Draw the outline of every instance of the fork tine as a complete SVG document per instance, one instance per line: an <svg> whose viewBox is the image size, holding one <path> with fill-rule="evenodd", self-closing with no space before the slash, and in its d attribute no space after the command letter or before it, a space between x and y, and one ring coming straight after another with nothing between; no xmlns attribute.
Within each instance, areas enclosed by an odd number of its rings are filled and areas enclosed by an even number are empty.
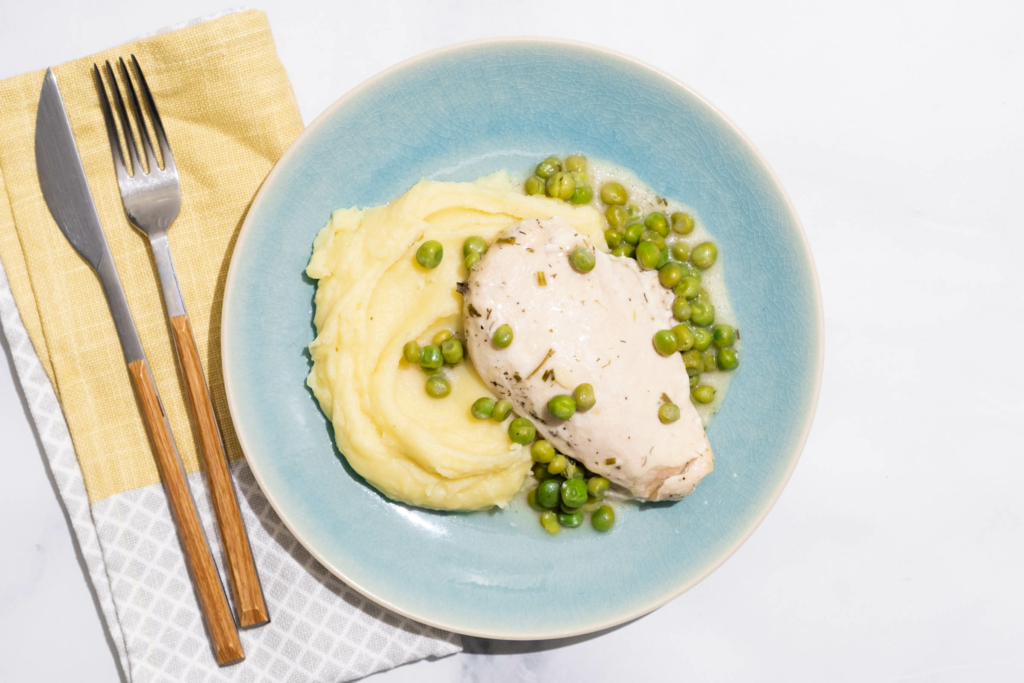
<svg viewBox="0 0 1024 683"><path fill-rule="evenodd" d="M165 170L174 169L174 158L165 133L160 116L142 70L134 54L132 54L131 59L145 104L149 112L155 136L160 147Z"/></svg>
<svg viewBox="0 0 1024 683"><path fill-rule="evenodd" d="M144 173L135 144L131 123L128 117L117 81L112 67L108 59L106 65L107 74L121 126L129 153L132 167L132 176Z"/></svg>
<svg viewBox="0 0 1024 683"><path fill-rule="evenodd" d="M120 68L123 79L125 83L129 101L138 127L139 136L147 155L148 167L150 173L159 168L158 162L152 146L146 123L141 110L139 101L136 94L135 88L127 67L123 58L119 58Z"/></svg>
<svg viewBox="0 0 1024 683"><path fill-rule="evenodd" d="M105 123L119 185L123 185L128 178L127 172L116 125L98 66L94 62L94 72L95 82Z"/></svg>

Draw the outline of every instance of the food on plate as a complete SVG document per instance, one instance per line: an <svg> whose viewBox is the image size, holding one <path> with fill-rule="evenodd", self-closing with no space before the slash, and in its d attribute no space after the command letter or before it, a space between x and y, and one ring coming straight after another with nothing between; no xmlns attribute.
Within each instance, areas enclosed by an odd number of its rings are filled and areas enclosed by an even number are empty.
<svg viewBox="0 0 1024 683"><path fill-rule="evenodd" d="M318 333L309 348L313 364L307 382L333 427L337 445L355 471L391 499L434 509L473 510L506 505L523 486L532 464L526 440L532 429L516 421L508 401L496 401L487 420L476 419L470 408L479 397L492 395L463 354L462 297L455 289L467 276L463 253L475 254L480 242L464 244L470 236L488 244L508 226L524 219L560 216L581 233L598 240L604 229L604 219L596 209L525 195L506 173L469 183L421 182L387 205L364 210L338 209L317 237L306 273L317 281L314 322ZM509 440L512 423L520 443Z"/></svg>
<svg viewBox="0 0 1024 683"><path fill-rule="evenodd" d="M511 400L515 411L530 419L538 432L552 447L639 499L656 501L683 498L712 468L713 458L699 414L689 401L689 376L679 357L676 337L671 331L673 293L659 283L656 273L643 271L634 260L610 256L560 218L545 220L527 219L506 229L470 273L464 289L466 345L479 377L498 395ZM515 329L515 342L505 347L494 344L493 333L499 324ZM583 386L595 400L588 411L579 411L571 393ZM591 254L589 269L576 269L574 257L582 248ZM665 420L662 409L673 405L675 417ZM540 287L534 274L544 272L547 285ZM571 508L586 502L585 494L582 501L564 501Z"/></svg>
<svg viewBox="0 0 1024 683"><path fill-rule="evenodd" d="M727 296L716 244L690 207L658 197L626 170L573 155L543 159L523 183L503 172L469 183L422 181L386 206L336 211L317 237L306 273L318 280L315 302L316 339L309 347L313 365L307 381L333 427L338 447L355 471L390 498L426 508L471 511L507 505L520 490L548 533L584 526L606 533L616 524L615 502L623 499L676 500L688 494L713 469L713 456L704 429L721 404L741 358L740 333Z"/></svg>

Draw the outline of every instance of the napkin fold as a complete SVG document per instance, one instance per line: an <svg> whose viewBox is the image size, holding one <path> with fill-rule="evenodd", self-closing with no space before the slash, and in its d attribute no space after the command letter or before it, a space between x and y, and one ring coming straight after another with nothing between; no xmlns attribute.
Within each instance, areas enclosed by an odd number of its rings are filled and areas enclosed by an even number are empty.
<svg viewBox="0 0 1024 683"><path fill-rule="evenodd" d="M220 670L209 651L196 600L113 325L96 276L60 233L41 196L34 157L35 116L44 71L0 81L0 318L34 420L86 562L125 676L132 681L343 681L427 656L447 655L460 649L458 637L405 619L370 602L323 569L285 529L254 482L232 429L223 386L219 344L221 302L231 251L248 206L273 165L303 127L288 77L278 58L265 14L248 10L152 36L54 68L98 210L216 558L224 576L219 543L163 305L155 265L145 237L132 228L123 211L92 75L92 64L135 54L145 71L175 156L183 194L182 212L169 233L180 283L210 388L272 619L269 626L242 632L246 662Z"/></svg>

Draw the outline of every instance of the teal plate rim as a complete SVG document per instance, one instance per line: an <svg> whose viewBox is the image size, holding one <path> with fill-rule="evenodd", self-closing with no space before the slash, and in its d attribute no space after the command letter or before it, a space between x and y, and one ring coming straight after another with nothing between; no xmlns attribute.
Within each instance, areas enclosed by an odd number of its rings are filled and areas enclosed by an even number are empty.
<svg viewBox="0 0 1024 683"><path fill-rule="evenodd" d="M740 129L712 103L677 78L641 60L610 49L578 41L539 37L501 37L462 42L426 52L400 62L367 79L338 99L307 126L281 157L263 183L246 216L235 244L227 275L222 308L221 355L227 401L239 442L256 480L267 499L286 527L316 560L346 584L367 598L390 610L421 623L465 635L512 640L530 640L570 637L607 629L633 620L661 607L684 593L711 574L735 553L760 525L775 504L793 473L808 438L818 403L824 364L824 317L820 285L810 246L795 207L774 171L760 152ZM638 67L669 83L697 101L732 132L761 167L787 211L805 256L813 307L817 341L813 377L798 435L794 438L785 470L755 516L751 517L745 529L736 536L733 543L695 575L679 583L675 588L631 610L575 627L527 632L475 628L435 617L393 602L354 580L321 553L287 514L265 477L238 418L240 411L233 378L228 370L233 367L232 346L225 337L233 325L233 306L240 269L239 258L252 232L251 224L270 194L278 176L314 133L342 107L390 77L418 64L435 58L491 46L530 46L569 48L588 51Z"/></svg>

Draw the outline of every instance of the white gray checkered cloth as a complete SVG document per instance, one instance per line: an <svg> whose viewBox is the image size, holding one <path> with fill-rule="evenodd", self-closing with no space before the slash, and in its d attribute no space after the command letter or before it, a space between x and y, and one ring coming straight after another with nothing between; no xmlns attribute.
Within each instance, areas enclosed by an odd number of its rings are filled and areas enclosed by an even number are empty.
<svg viewBox="0 0 1024 683"><path fill-rule="evenodd" d="M324 569L287 530L265 499L245 461L236 461L231 468L272 619L267 626L240 632L247 660L231 667L218 669L210 649L163 488L158 484L118 494L90 506L78 461L59 402L30 341L10 291L6 273L0 263L0 327L7 338L17 374L84 559L124 673L131 683L169 682L212 683L221 681L291 683L332 683L351 680L429 656L445 656L461 650L460 637L405 619L367 600ZM206 531L223 577L224 565L204 475L198 472L188 476Z"/></svg>

